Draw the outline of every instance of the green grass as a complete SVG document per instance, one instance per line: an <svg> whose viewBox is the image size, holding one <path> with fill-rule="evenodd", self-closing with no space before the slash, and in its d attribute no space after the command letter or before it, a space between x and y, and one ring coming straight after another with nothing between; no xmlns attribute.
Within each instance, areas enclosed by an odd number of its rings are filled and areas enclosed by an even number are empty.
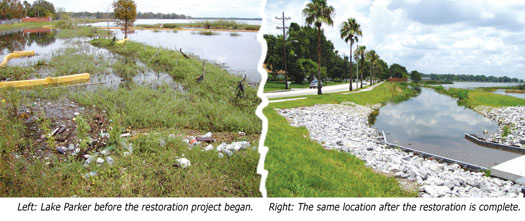
<svg viewBox="0 0 525 221"><path fill-rule="evenodd" d="M376 173L371 169L366 167L363 162L354 156L343 152L326 150L318 143L309 139L307 129L303 127L298 128L290 126L285 118L279 115L273 108L289 108L314 105L324 103L340 103L344 101L351 101L362 105L386 102L393 97L388 92L390 82L377 87L371 91L348 95L332 94L317 96L308 96L308 99L278 103L273 103L264 109L264 113L268 120L268 133L264 144L270 148L266 158L265 167L269 173L266 183L266 188L269 196L274 197L412 197L418 195L414 192L409 192L402 190L395 178L389 177ZM403 94L411 94L410 90L404 90Z"/></svg>
<svg viewBox="0 0 525 221"><path fill-rule="evenodd" d="M525 99L510 96L491 93L492 89L477 90L450 88L446 89L441 86L431 87L439 93L447 95L458 99L458 105L466 106L470 108L478 106L503 107L510 106L525 105Z"/></svg>
<svg viewBox="0 0 525 221"><path fill-rule="evenodd" d="M54 26L58 24L64 25L63 24L67 21L59 20L58 21L46 22L23 22L12 24L6 24L0 25L0 31L4 31L16 29L35 28L37 28L50 25ZM106 21L107 20L101 19L76 19L69 22L73 24L88 23L94 23Z"/></svg>
<svg viewBox="0 0 525 221"><path fill-rule="evenodd" d="M285 89L284 80L283 82L277 81L267 81L264 87L264 93L266 93L278 91L284 91ZM290 88L309 88L310 82L304 82L300 84L298 84L294 82L290 83ZM331 82L323 82L323 86L327 86L345 84L350 84L347 82L333 82L329 81Z"/></svg>
<svg viewBox="0 0 525 221"><path fill-rule="evenodd" d="M112 32L108 33L108 31L106 30L101 30L94 27L80 26L72 26L72 28L61 29L58 33L56 37L60 39L76 38L81 37L88 37L92 38L97 37L108 37L112 35Z"/></svg>
<svg viewBox="0 0 525 221"><path fill-rule="evenodd" d="M32 67L18 66L5 66L7 67L2 67L0 73L0 81L9 80L21 80L28 79L28 77L34 74L35 70L36 69Z"/></svg>

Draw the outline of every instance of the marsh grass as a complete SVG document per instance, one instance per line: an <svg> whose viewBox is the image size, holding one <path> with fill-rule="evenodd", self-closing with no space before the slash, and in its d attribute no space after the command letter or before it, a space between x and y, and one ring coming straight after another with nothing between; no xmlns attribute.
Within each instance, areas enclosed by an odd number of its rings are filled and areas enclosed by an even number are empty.
<svg viewBox="0 0 525 221"><path fill-rule="evenodd" d="M200 31L196 32L192 32L192 34L206 35L207 36L220 35L220 33L211 31Z"/></svg>
<svg viewBox="0 0 525 221"><path fill-rule="evenodd" d="M35 73L36 69L32 67L22 66L5 66L7 67L2 67L0 71L0 81L9 80L22 80L27 79L32 75Z"/></svg>
<svg viewBox="0 0 525 221"><path fill-rule="evenodd" d="M510 96L491 93L490 90L478 90L462 89L452 88L446 89L441 86L433 87L432 88L439 93L447 95L458 99L458 105L465 106L470 108L478 106L504 107L509 106L525 105L525 99Z"/></svg>
<svg viewBox="0 0 525 221"><path fill-rule="evenodd" d="M150 24L138 25L135 27L142 28L153 28L151 29L160 28L174 28L172 29L181 28L192 28L215 29L239 30L245 30L256 31L260 29L260 25L252 25L241 22L236 21L224 20L207 20L205 21L189 23L176 23L158 24L148 25Z"/></svg>

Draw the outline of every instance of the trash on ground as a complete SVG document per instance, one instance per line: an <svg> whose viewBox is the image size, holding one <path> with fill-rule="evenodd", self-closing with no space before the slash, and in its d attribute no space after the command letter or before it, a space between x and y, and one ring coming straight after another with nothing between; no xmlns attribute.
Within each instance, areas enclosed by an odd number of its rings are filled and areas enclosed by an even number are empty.
<svg viewBox="0 0 525 221"><path fill-rule="evenodd" d="M177 163L177 164L174 165L177 167L186 168L191 165L190 161L188 159L184 158L178 158L180 159L176 159Z"/></svg>

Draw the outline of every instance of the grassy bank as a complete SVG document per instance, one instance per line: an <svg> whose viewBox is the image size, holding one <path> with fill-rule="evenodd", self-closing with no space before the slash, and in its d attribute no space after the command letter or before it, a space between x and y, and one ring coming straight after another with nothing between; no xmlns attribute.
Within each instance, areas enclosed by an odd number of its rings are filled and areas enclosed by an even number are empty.
<svg viewBox="0 0 525 221"><path fill-rule="evenodd" d="M66 22L74 24L79 24L94 23L108 21L104 19L75 19L69 21L59 20L48 22L23 22L11 24L4 24L0 25L0 31L4 31L16 29L37 28L45 26L57 26L57 23L58 24Z"/></svg>
<svg viewBox="0 0 525 221"><path fill-rule="evenodd" d="M480 90L472 90L466 89L450 88L446 89L440 85L436 87L432 87L436 92L450 96L458 99L458 105L465 106L471 108L478 106L502 107L509 106L525 105L525 99L515 97L491 93L490 91Z"/></svg>
<svg viewBox="0 0 525 221"><path fill-rule="evenodd" d="M393 91L399 95L404 95L408 96L414 92L399 84L385 83L370 91L346 95L338 94L330 94L318 96L310 96L306 99L279 103L273 103L264 109L264 114L268 119L269 125L265 145L269 147L269 151L266 157L265 167L269 173L266 183L266 188L269 196L276 197L409 197L416 196L416 193L402 190L395 178L385 176L377 173L365 166L363 161L350 154L338 151L327 151L318 143L309 139L307 130L303 127L299 128L290 126L285 118L276 113L275 108L291 108L318 104L337 103L348 101L362 105L386 102L392 99Z"/></svg>
<svg viewBox="0 0 525 221"><path fill-rule="evenodd" d="M256 31L260 29L260 25L252 25L239 22L235 21L219 20L214 21L207 21L188 23L178 23L158 24L154 24L150 25L146 24L142 25L136 25L137 28L175 28L173 29L180 28L191 28L214 29L238 30Z"/></svg>
<svg viewBox="0 0 525 221"><path fill-rule="evenodd" d="M226 142L245 140L256 144L262 125L254 112L260 101L256 96L255 89L245 86L246 94L238 98L235 89L240 78L232 75L218 65L206 64L206 73L203 81L197 83L196 78L202 74L202 61L195 58L186 59L177 51L156 48L133 42L115 44L109 39L98 39L90 42L95 46L110 50L108 54L96 52L78 43L53 52L49 62L39 64L56 75L71 74L85 71L95 75L115 74L126 80L117 88L100 87L95 89L36 88L30 91L22 91L0 88L0 196L96 196L100 197L123 196L146 196L155 197L178 196L261 196L258 190L260 179L256 172L259 156L258 151L250 148L220 159L215 151L203 152L199 146L191 148L181 140L188 135L197 135L212 131L218 140L213 146ZM83 166L84 161L79 157L56 154L58 143L45 135L45 131L52 130L65 122L74 135L66 143L82 143L78 124L71 120L74 116L65 117L59 108L58 118L52 118L36 111L24 112L36 106L47 105L46 110L65 104L66 111L78 105L77 109L90 126L89 136L100 140L101 132L97 127L111 134L118 141L106 140L100 144L83 149L81 153L93 154L106 148L113 148L110 153L115 162L112 166L105 163L100 167L93 163L87 167ZM120 60L108 59L113 57L130 59L133 64L140 62L159 73L165 73L181 84L183 90L165 84L155 87L134 83L130 78L144 70L138 66L128 66ZM185 169L176 166L175 159L183 156L191 160L191 166ZM127 131L142 134L131 138L117 139L118 135ZM133 143L133 154L125 154L127 143ZM28 117L41 116L37 123L28 123ZM239 135L238 131L247 132L245 136ZM45 142L38 141L43 134ZM85 175L94 172L95 176ZM46 118L50 123L44 124Z"/></svg>
<svg viewBox="0 0 525 221"><path fill-rule="evenodd" d="M284 80L283 82L277 81L267 81L264 87L264 93L266 93L285 90ZM293 82L290 84L290 88L309 88L310 82L304 82L300 84ZM323 82L323 86L327 86L345 84L350 84L347 82L333 82L329 81L331 82Z"/></svg>

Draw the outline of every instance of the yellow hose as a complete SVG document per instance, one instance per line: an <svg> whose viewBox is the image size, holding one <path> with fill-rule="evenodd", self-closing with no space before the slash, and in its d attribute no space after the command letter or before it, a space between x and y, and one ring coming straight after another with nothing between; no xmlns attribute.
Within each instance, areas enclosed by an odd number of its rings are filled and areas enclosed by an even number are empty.
<svg viewBox="0 0 525 221"><path fill-rule="evenodd" d="M11 53L4 57L2 63L0 63L0 67L4 67L7 66L8 61L14 58L26 57L30 56L34 56L35 54L35 52L33 51L13 51L15 52Z"/></svg>
<svg viewBox="0 0 525 221"><path fill-rule="evenodd" d="M126 42L127 40L128 42L128 38L127 38L120 40L116 41L117 44L122 44Z"/></svg>
<svg viewBox="0 0 525 221"><path fill-rule="evenodd" d="M70 75L66 76L56 77L50 77L43 79L26 80L16 81L10 81L0 82L0 88L19 88L39 86L53 85L58 84L62 84L88 81L90 79L90 75L88 73L84 73L82 74Z"/></svg>

